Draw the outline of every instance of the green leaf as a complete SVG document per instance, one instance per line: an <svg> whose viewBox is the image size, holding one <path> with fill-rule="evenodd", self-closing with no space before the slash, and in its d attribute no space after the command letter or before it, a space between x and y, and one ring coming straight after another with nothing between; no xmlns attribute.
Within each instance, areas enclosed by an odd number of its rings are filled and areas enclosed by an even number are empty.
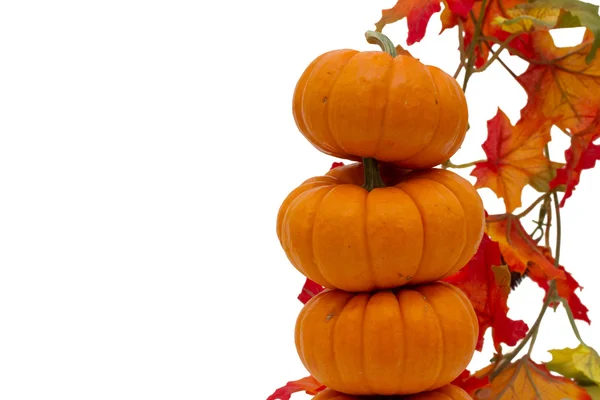
<svg viewBox="0 0 600 400"><path fill-rule="evenodd" d="M531 177L529 181L529 185L537 191L541 193L545 193L549 192L550 188L549 184L551 180L555 178L557 169L561 169L564 165L563 163L551 162L549 167L543 171ZM566 188L566 185L559 185L556 189L560 192L564 192Z"/></svg>
<svg viewBox="0 0 600 400"><path fill-rule="evenodd" d="M546 363L546 367L550 370L558 373L568 378L574 379L582 385L596 385L600 384L600 357L596 351L592 348L581 343L577 348L573 349L569 348L558 350L551 350L552 358L550 362Z"/></svg>
<svg viewBox="0 0 600 400"><path fill-rule="evenodd" d="M590 396L592 400L600 400L600 387L596 385L593 385L589 386L583 386L583 390L584 388L588 393Z"/></svg>

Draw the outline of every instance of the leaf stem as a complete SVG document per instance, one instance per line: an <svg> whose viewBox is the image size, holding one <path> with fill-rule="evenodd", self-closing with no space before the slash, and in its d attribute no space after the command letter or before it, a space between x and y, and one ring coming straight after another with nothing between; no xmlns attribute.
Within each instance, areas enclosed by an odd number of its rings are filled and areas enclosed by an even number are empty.
<svg viewBox="0 0 600 400"><path fill-rule="evenodd" d="M470 42L465 56L469 58L466 67L462 90L466 92L468 82L473 72L474 65L476 60L475 53L475 49L480 36L487 6L487 0L482 0L479 18L475 20L475 16L472 10L470 12L470 16L475 24L474 32Z"/></svg>
<svg viewBox="0 0 600 400"><path fill-rule="evenodd" d="M581 336L577 326L576 323L572 310L569 305L566 299L562 298L561 302L566 311L568 317L573 331L575 335L578 340L582 345L586 345Z"/></svg>
<svg viewBox="0 0 600 400"><path fill-rule="evenodd" d="M480 163L483 163L487 160L479 160L462 164L454 164L449 160L448 160L442 165L448 168L453 168L457 169L464 168L468 168Z"/></svg>
<svg viewBox="0 0 600 400"><path fill-rule="evenodd" d="M520 352L534 335L536 335L547 308L549 305L554 295L554 286L551 284L545 300L543 305L536 320L530 329L527 334L521 341L515 349L509 353L507 353L497 365L495 370L490 374L490 379L493 380L503 369L507 367L510 363Z"/></svg>
<svg viewBox="0 0 600 400"><path fill-rule="evenodd" d="M545 199L548 195L549 194L545 193L539 197L526 209L522 212L518 214L514 215L514 217L519 219L525 216L531 212L541 201Z"/></svg>
<svg viewBox="0 0 600 400"><path fill-rule="evenodd" d="M474 72L482 72L486 70L494 61L499 60L499 56L501 52L505 50L515 37L518 36L518 33L514 33L507 38L507 39L500 43L500 47L496 50L492 50L491 46L486 42L485 43L488 48L492 54L492 57L481 67L475 70Z"/></svg>
<svg viewBox="0 0 600 400"><path fill-rule="evenodd" d="M464 39L463 41L464 33L463 22L459 18L458 27L458 37L460 57L460 62L453 76L455 80L457 78L461 71L465 66L465 58Z"/></svg>

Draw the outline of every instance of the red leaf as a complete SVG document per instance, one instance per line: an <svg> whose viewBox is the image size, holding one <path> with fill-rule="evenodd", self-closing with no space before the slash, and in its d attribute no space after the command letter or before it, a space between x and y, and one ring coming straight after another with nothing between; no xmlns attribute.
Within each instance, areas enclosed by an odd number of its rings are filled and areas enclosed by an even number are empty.
<svg viewBox="0 0 600 400"><path fill-rule="evenodd" d="M298 298L304 305L313 297L317 294L324 290L324 287L313 281L307 278L300 294L299 293Z"/></svg>
<svg viewBox="0 0 600 400"><path fill-rule="evenodd" d="M286 385L282 387L277 389L273 394L269 396L266 400L290 400L292 394L298 392L304 391L310 395L314 395L327 388L311 376L310 376L294 381L289 381Z"/></svg>
<svg viewBox="0 0 600 400"><path fill-rule="evenodd" d="M565 275L565 279L557 280L556 281L558 295L566 300L573 314L574 318L584 321L590 324L591 322L588 315L588 310L586 306L582 304L581 300L574 291L583 288L563 266L559 266L559 269L563 271ZM528 276L548 293L549 287L549 281L545 277L538 274L533 273ZM540 249L550 262L554 264L554 259L550 254L550 250L541 246Z"/></svg>
<svg viewBox="0 0 600 400"><path fill-rule="evenodd" d="M398 0L397 4L390 9L383 10L381 19L376 24L377 31L381 31L385 25L398 21L406 17L407 19L408 30L407 45L411 45L422 40L426 32L426 29L431 16L441 10L441 0ZM448 9L454 14L466 18L473 6L474 0L447 0Z"/></svg>
<svg viewBox="0 0 600 400"><path fill-rule="evenodd" d="M511 18L507 11L520 4L527 3L527 0L490 0L486 2L481 28L481 35L485 37L494 38L498 41L502 42L508 39L511 34L503 30L500 25L495 23L495 19L499 17ZM440 18L442 22L442 32L446 29L454 27L458 24L459 19L463 20L464 37L463 38L463 47L467 49L472 39L475 29L475 25L472 19L465 16L457 15L451 8L446 8L442 13ZM516 49L520 54L528 57L532 55L529 33L523 33L512 39L507 48L512 55ZM485 64L489 57L490 52L489 49L496 43L493 41L486 41L480 40L475 48L475 53L476 57L475 66L479 68ZM476 0L471 10L478 19L481 13L482 0Z"/></svg>
<svg viewBox="0 0 600 400"><path fill-rule="evenodd" d="M499 352L501 342L513 346L527 334L528 326L522 321L514 321L508 318L507 314L508 310L507 301L510 290L510 273L506 267L501 267L502 263L499 246L485 234L476 253L466 266L456 274L445 279L445 280L461 289L470 299L478 317L479 325L479 338L477 346L477 350L481 351L483 344L483 338L486 330L491 326L495 349Z"/></svg>
<svg viewBox="0 0 600 400"><path fill-rule="evenodd" d="M567 198L571 197L576 185L579 183L581 174L584 169L591 169L595 167L596 161L600 160L600 146L592 142L600 136L600 123L596 122L592 127L597 131L588 137L581 135L573 135L571 139L571 146L565 152L566 165L557 171L557 176L549 183L552 189L562 184L566 185L566 191L559 205L563 207ZM600 120L600 110L597 119Z"/></svg>
<svg viewBox="0 0 600 400"><path fill-rule="evenodd" d="M340 167L346 165L342 162L333 162L331 167L330 170L335 168Z"/></svg>
<svg viewBox="0 0 600 400"><path fill-rule="evenodd" d="M473 395L477 390L492 386L488 376L479 377L475 375L470 373L470 371L466 369L451 383L466 391L469 395Z"/></svg>

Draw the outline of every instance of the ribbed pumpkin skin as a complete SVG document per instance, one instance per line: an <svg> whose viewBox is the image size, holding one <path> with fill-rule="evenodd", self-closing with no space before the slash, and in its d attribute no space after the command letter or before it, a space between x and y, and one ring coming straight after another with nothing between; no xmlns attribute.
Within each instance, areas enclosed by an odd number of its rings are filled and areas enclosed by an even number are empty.
<svg viewBox="0 0 600 400"><path fill-rule="evenodd" d="M455 79L436 67L426 66L411 56L399 55L394 58L386 52L376 51L361 52L346 49L327 52L316 58L306 69L297 83L293 97L293 113L297 126L304 136L319 150L336 157L358 161L363 157L370 157L412 169L429 168L448 160L459 148L464 139L468 123L468 114L465 96Z"/></svg>
<svg viewBox="0 0 600 400"><path fill-rule="evenodd" d="M277 220L277 234L283 248L291 263L304 275L325 287L357 292L398 287L403 285L430 282L452 274L462 268L475 253L482 237L484 226L484 211L481 199L471 184L454 172L438 169L408 172L381 170L384 181L393 186L367 191L360 186L363 182L363 168L361 162L332 169L326 175L309 179L289 194L280 208Z"/></svg>
<svg viewBox="0 0 600 400"><path fill-rule="evenodd" d="M463 389L453 385L448 385L441 388L428 392L424 392L412 395L400 396L382 396L378 395L370 396L357 396L340 393L330 389L326 389L315 396L312 400L473 400Z"/></svg>
<svg viewBox="0 0 600 400"><path fill-rule="evenodd" d="M306 368L317 380L333 390L354 395L391 395L412 394L439 388L448 384L458 377L470 361L474 352L478 335L478 322L470 300L457 288L442 281L414 287L368 293L350 293L338 290L325 290L310 300L301 311L298 317L295 330L295 343L300 358Z"/></svg>

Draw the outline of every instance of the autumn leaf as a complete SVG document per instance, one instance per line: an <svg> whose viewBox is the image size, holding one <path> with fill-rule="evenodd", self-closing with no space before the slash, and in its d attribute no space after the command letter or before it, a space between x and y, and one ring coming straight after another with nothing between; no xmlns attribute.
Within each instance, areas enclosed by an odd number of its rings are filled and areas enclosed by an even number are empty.
<svg viewBox="0 0 600 400"><path fill-rule="evenodd" d="M576 46L563 48L556 48L549 32L545 31L538 31L530 34L533 55L528 58L530 65L524 73L516 78L528 94L528 102L521 112L523 119L531 115L541 115L553 120L556 125L563 130L576 135L588 128L597 118L600 101L600 56L588 65L585 60L592 46L594 36L587 30L582 43Z"/></svg>
<svg viewBox="0 0 600 400"><path fill-rule="evenodd" d="M385 25L393 23L407 17L408 32L407 44L411 45L422 40L425 34L428 23L432 15L441 10L441 0L398 0L395 6L390 9L383 10L381 19L375 24L377 31L381 32ZM445 0L447 7L453 14L466 18L473 5L473 0Z"/></svg>
<svg viewBox="0 0 600 400"><path fill-rule="evenodd" d="M492 336L496 350L500 350L500 344L505 343L512 347L527 334L528 326L522 321L513 321L507 317L508 310L507 301L510 290L510 273L506 267L502 265L499 245L484 234L478 250L466 266L457 273L444 280L458 287L466 294L475 309L479 324L479 336L477 346L477 350L481 351L483 344L483 337L488 328L492 328Z"/></svg>
<svg viewBox="0 0 600 400"><path fill-rule="evenodd" d="M346 165L342 162L333 162L331 166L330 170L335 168L340 167Z"/></svg>
<svg viewBox="0 0 600 400"><path fill-rule="evenodd" d="M556 177L550 183L550 188L554 189L562 185L566 186L565 193L559 205L563 207L566 201L572 194L580 179L581 174L584 169L590 169L595 167L596 161L600 160L600 146L593 143L596 139L600 138L600 110L598 110L594 121L582 131L571 136L571 145L565 152L566 165L557 171Z"/></svg>
<svg viewBox="0 0 600 400"><path fill-rule="evenodd" d="M518 219L512 216L500 215L491 215L487 217L486 228L486 232L494 241L498 242L501 253L511 271L517 272L522 275L526 272L550 280L554 279L561 280L565 280L565 273L553 265L525 230Z"/></svg>
<svg viewBox="0 0 600 400"><path fill-rule="evenodd" d="M471 396L477 391L484 388L490 387L489 376L479 377L474 374L471 374L469 370L465 369L452 383L466 391Z"/></svg>
<svg viewBox="0 0 600 400"><path fill-rule="evenodd" d="M509 41L506 47L512 54L515 49L519 54L530 55L529 35L526 33L514 35L504 30L494 21L499 17L510 18L506 11L518 5L527 3L527 0L490 0L485 2L485 7L481 24L480 39L476 44L475 49L475 61L474 65L479 68L485 64L489 57L490 49L494 44ZM468 48L475 34L475 24L472 18L468 17L466 18L456 14L450 9L446 7L440 17L442 24L442 32L446 29L456 26L461 19L462 21L464 35L462 39L464 49ZM479 0L474 3L472 10L477 19L481 14L483 2Z"/></svg>
<svg viewBox="0 0 600 400"><path fill-rule="evenodd" d="M558 350L550 350L553 359L545 365L551 371L557 372L567 378L575 379L579 384L584 385L600 384L600 357L594 349L581 343L579 346L573 349L569 348Z"/></svg>
<svg viewBox="0 0 600 400"><path fill-rule="evenodd" d="M313 297L317 294L324 290L324 287L317 283L307 278L303 287L300 294L299 293L298 298L304 305Z"/></svg>
<svg viewBox="0 0 600 400"><path fill-rule="evenodd" d="M567 164L555 162L550 162L545 169L530 178L529 185L537 191L541 193L547 193L551 190L556 188L558 192L559 191L564 192L566 189L566 185L561 183L551 186L551 182L555 179L557 175L557 171L565 166Z"/></svg>
<svg viewBox="0 0 600 400"><path fill-rule="evenodd" d="M504 199L507 212L511 212L521 206L521 192L534 176L549 169L550 162L543 153L545 145L550 141L551 120L530 116L523 118L513 127L508 118L499 108L496 115L488 121L488 137L482 146L487 156L487 160L476 165L471 175L477 178L476 188L488 187L499 197Z"/></svg>
<svg viewBox="0 0 600 400"><path fill-rule="evenodd" d="M509 16L508 18L499 16L494 19L494 23L500 25L502 29L510 33L523 32L528 32L543 29L554 29L580 27L588 27L594 36L594 40L589 52L586 57L586 62L590 63L596 55L597 50L600 46L600 17L598 13L599 6L577 0L533 0L527 3L518 5L513 8L506 11Z"/></svg>
<svg viewBox="0 0 600 400"><path fill-rule="evenodd" d="M557 294L566 301L573 314L574 318L580 320L584 321L590 324L591 322L588 316L588 310L586 306L582 304L580 299L575 292L578 289L582 289L582 288L569 272L567 272L563 266L559 266L558 269L564 272L565 279L557 280L556 283ZM534 281L548 294L549 288L549 282L544 275L540 275L538 270L535 270L527 275ZM554 264L554 260L551 255L550 249L542 247L538 247L541 252L548 259L550 263ZM552 306L556 306L556 304L551 304Z"/></svg>
<svg viewBox="0 0 600 400"><path fill-rule="evenodd" d="M321 391L327 388L311 376L309 376L295 381L291 381L282 387L277 389L274 393L269 396L266 400L290 400L292 394L298 392L304 391L310 395L314 395Z"/></svg>
<svg viewBox="0 0 600 400"><path fill-rule="evenodd" d="M491 380L491 387L480 389L474 393L474 400L537 400L541 399L546 400L562 399L579 400L591 400L590 395L583 389L570 380L562 377L552 375L543 365L536 364L527 356L526 356L502 370L496 377Z"/></svg>
<svg viewBox="0 0 600 400"><path fill-rule="evenodd" d="M583 386L583 389L585 389L591 397L592 400L600 400L600 387L596 385L590 385L588 386Z"/></svg>

